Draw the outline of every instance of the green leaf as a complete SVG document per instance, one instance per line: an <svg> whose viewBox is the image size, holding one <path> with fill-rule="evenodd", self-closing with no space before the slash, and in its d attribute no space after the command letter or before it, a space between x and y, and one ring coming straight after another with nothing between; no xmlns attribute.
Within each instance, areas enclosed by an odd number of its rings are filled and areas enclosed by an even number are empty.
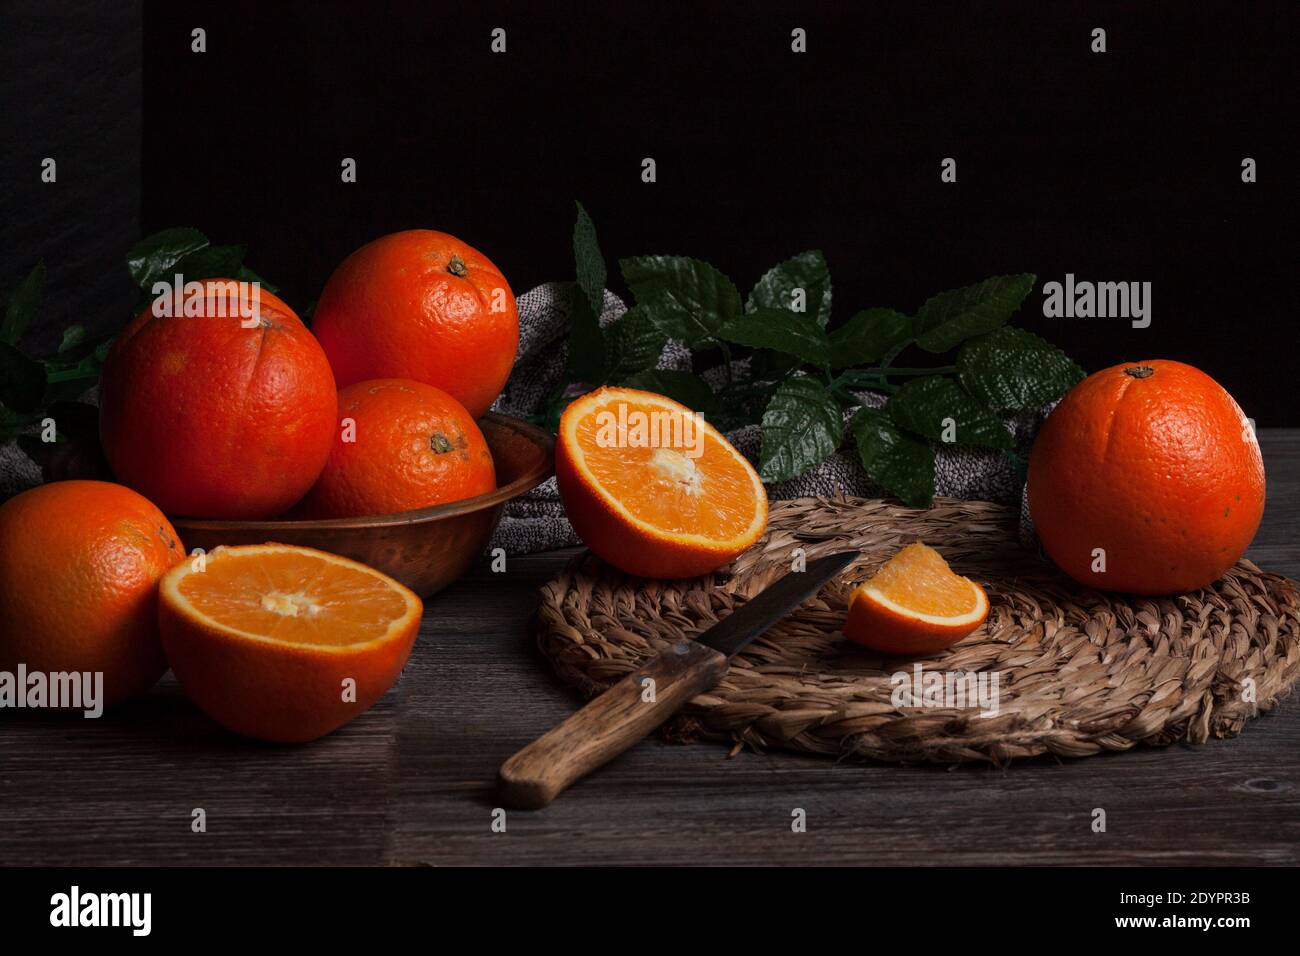
<svg viewBox="0 0 1300 956"><path fill-rule="evenodd" d="M760 463L760 477L767 483L794 478L820 463L835 452L843 436L843 419L840 405L834 395L815 379L795 376L778 387L768 404L762 419L763 430Z"/></svg>
<svg viewBox="0 0 1300 956"><path fill-rule="evenodd" d="M760 424L763 412L779 384L766 381L761 381L748 376L742 376L729 383L722 386L716 394L720 412L716 417L726 423L725 431L745 425Z"/></svg>
<svg viewBox="0 0 1300 956"><path fill-rule="evenodd" d="M749 423L742 409L729 406L700 378L695 373L675 370L646 369L629 377L625 383L629 387L638 388L668 397L705 416L706 420L722 433Z"/></svg>
<svg viewBox="0 0 1300 956"><path fill-rule="evenodd" d="M967 339L993 330L1005 324L1034 286L1037 277L1031 274L997 276L976 284L933 296L922 306L915 319L916 343L922 348L933 353L945 352Z"/></svg>
<svg viewBox="0 0 1300 956"><path fill-rule="evenodd" d="M668 339L650 319L642 307L634 306L605 330L606 364L606 380L616 382L643 370L652 368L657 364Z"/></svg>
<svg viewBox="0 0 1300 956"><path fill-rule="evenodd" d="M0 342L0 404L18 412L34 411L39 407L44 397L46 386L46 373L43 364L28 357L8 342Z"/></svg>
<svg viewBox="0 0 1300 956"><path fill-rule="evenodd" d="M937 442L1007 449L1012 448L1012 438L1004 425L990 409L967 393L951 378L940 376L926 376L908 381L891 398L887 406L891 419L900 427Z"/></svg>
<svg viewBox="0 0 1300 956"><path fill-rule="evenodd" d="M910 507L928 507L933 500L934 484L934 452L929 443L901 432L884 410L863 407L855 416L850 426L856 442L859 458L868 476L878 485Z"/></svg>
<svg viewBox="0 0 1300 956"><path fill-rule="evenodd" d="M108 350L111 346L112 336L81 337L75 344L66 344L74 329L70 328L64 334L66 349L43 361L46 380L44 402L48 403L78 398L96 383L100 377Z"/></svg>
<svg viewBox="0 0 1300 956"><path fill-rule="evenodd" d="M717 398L708 385L694 373L674 370L646 369L630 377L626 382L629 386L665 396L707 416L717 407Z"/></svg>
<svg viewBox="0 0 1300 956"><path fill-rule="evenodd" d="M64 332L66 348L43 362L47 376L47 383L52 389L58 382L81 382L79 387L82 392L98 379L114 336L108 334L91 337L82 337L73 344L67 344L72 328Z"/></svg>
<svg viewBox="0 0 1300 956"><path fill-rule="evenodd" d="M602 310L607 274L605 260L600 249L594 224L581 203L577 202L577 217L574 228L573 243L577 282L589 300L591 311L598 316Z"/></svg>
<svg viewBox="0 0 1300 956"><path fill-rule="evenodd" d="M245 247L238 245L207 246L185 255L173 265L171 272L182 274L186 282L214 278L238 279L237 273L241 270L246 252ZM168 276L161 276L164 281Z"/></svg>
<svg viewBox="0 0 1300 956"><path fill-rule="evenodd" d="M829 271L824 255L820 250L808 250L772 268L759 280L748 296L746 310L754 313L762 309L774 309L795 310L795 290L803 290L803 309L796 313L812 317L823 329L828 324L831 314L831 283Z"/></svg>
<svg viewBox="0 0 1300 956"><path fill-rule="evenodd" d="M566 369L567 381L594 384L602 382L605 376L605 339L599 324L598 316L593 312L585 292L575 283L571 288L570 323Z"/></svg>
<svg viewBox="0 0 1300 956"><path fill-rule="evenodd" d="M751 377L758 381L778 382L786 380L800 364L797 358L788 354L768 349L757 349L751 354L749 368Z"/></svg>
<svg viewBox="0 0 1300 956"><path fill-rule="evenodd" d="M599 383L606 381L609 373L608 344L599 320L603 308L606 268L598 243L594 224L579 201L573 236L573 248L577 281L572 291L566 375L569 381Z"/></svg>
<svg viewBox="0 0 1300 956"><path fill-rule="evenodd" d="M802 361L819 366L826 366L830 360L830 340L822 328L812 316L781 309L764 307L727 322L718 332L718 337L732 343L773 350L795 356Z"/></svg>
<svg viewBox="0 0 1300 956"><path fill-rule="evenodd" d="M16 347L38 311L46 275L46 268L43 261L37 264L23 281L10 295L3 324L0 324L0 341Z"/></svg>
<svg viewBox="0 0 1300 956"><path fill-rule="evenodd" d="M176 264L185 257L209 245L209 240L198 230L186 227L176 227L155 233L140 241L128 254L127 266L131 276L138 287L149 293L155 281L163 280L170 281Z"/></svg>
<svg viewBox="0 0 1300 956"><path fill-rule="evenodd" d="M912 320L904 314L888 308L875 308L858 312L843 326L831 332L830 337L832 364L834 368L844 368L878 361L889 351L909 339L912 332Z"/></svg>
<svg viewBox="0 0 1300 956"><path fill-rule="evenodd" d="M86 367L77 369L76 374L70 375L64 372L48 375L43 401L47 403L58 402L72 402L78 399L97 383L101 366L97 365L92 368L88 362Z"/></svg>
<svg viewBox="0 0 1300 956"><path fill-rule="evenodd" d="M963 344L957 359L958 376L968 392L997 410L1016 410L1037 408L1057 400L1084 377L1085 372L1062 351L1034 334L1014 327L1004 327Z"/></svg>
<svg viewBox="0 0 1300 956"><path fill-rule="evenodd" d="M713 339L723 324L741 314L740 296L735 287L725 275L709 264L689 257L671 256L647 256L619 260L623 277L641 305L645 306L648 316L663 333L692 347Z"/></svg>
<svg viewBox="0 0 1300 956"><path fill-rule="evenodd" d="M64 329L58 351L59 355L64 355L85 342L87 338L87 332L83 325L73 324Z"/></svg>

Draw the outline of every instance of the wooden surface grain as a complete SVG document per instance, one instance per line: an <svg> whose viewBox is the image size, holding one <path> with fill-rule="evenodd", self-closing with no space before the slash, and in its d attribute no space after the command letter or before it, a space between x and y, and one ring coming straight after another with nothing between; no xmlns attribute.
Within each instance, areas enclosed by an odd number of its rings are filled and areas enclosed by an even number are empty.
<svg viewBox="0 0 1300 956"><path fill-rule="evenodd" d="M512 559L504 575L481 567L428 604L420 640L398 686L366 715L326 739L303 746L263 746L234 738L189 705L169 677L147 698L96 721L19 712L0 714L0 862L7 864L769 864L1294 864L1300 861L1300 708L1290 700L1231 740L1061 761L1024 761L1003 769L849 764L780 752L728 754L715 744L671 745L653 737L579 783L543 811L506 811L500 833L493 782L501 761L570 714L580 702L556 682L536 651L529 627L537 588L563 566L568 552ZM1250 557L1263 567L1300 578L1300 430L1261 433L1269 483L1267 512ZM796 809L806 812L807 832L791 832ZM1096 807L1107 814L1104 834L1091 829ZM205 810L206 833L192 830L195 808Z"/></svg>
<svg viewBox="0 0 1300 956"><path fill-rule="evenodd" d="M700 641L682 640L655 656L517 752L500 765L496 799L505 807L536 810L550 804L561 792L642 741L697 696L715 688L730 668L727 655ZM652 689L652 699L647 699L647 684Z"/></svg>

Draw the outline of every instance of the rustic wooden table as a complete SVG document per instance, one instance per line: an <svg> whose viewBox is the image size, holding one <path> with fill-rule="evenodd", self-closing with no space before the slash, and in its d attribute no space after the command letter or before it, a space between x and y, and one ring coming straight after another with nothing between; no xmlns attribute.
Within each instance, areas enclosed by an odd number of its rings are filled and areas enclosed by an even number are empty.
<svg viewBox="0 0 1300 956"><path fill-rule="evenodd" d="M534 646L529 626L537 588L566 562L569 552L514 559L504 576L481 568L429 603L418 645L397 688L369 713L330 737L306 746L261 746L230 736L189 705L169 676L147 699L95 721L11 712L0 721L0 863L7 864L1020 864L1294 864L1300 861L1300 709L1292 702L1249 724L1243 736L1198 747L1178 745L1063 762L1045 758L1000 769L857 765L776 752L728 757L726 747L705 743L685 746L649 739L539 812L508 812L505 832L493 831L493 778L500 761L571 712L578 701L553 678ZM1300 578L1300 430L1265 430L1261 436L1269 482L1268 508L1250 557L1264 567ZM791 832L794 808L807 811L807 831ZM1093 809L1106 809L1106 833L1092 832ZM206 833L191 826L197 808L205 810Z"/></svg>

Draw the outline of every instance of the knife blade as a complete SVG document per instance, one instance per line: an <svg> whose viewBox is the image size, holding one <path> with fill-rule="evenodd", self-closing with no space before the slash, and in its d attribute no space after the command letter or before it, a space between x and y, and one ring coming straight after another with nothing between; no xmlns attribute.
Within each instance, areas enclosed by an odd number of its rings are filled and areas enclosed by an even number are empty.
<svg viewBox="0 0 1300 956"><path fill-rule="evenodd" d="M790 572L693 640L679 640L504 762L498 776L498 792L507 806L534 810L547 805L564 789L643 739L695 696L717 685L727 671L730 658L821 589L823 585L860 555L850 550L810 561L803 571Z"/></svg>
<svg viewBox="0 0 1300 956"><path fill-rule="evenodd" d="M828 581L859 556L859 552L849 551L822 557L808 563L803 571L789 573L748 601L743 606L695 638L696 642L711 647L730 658L740 651L815 593Z"/></svg>

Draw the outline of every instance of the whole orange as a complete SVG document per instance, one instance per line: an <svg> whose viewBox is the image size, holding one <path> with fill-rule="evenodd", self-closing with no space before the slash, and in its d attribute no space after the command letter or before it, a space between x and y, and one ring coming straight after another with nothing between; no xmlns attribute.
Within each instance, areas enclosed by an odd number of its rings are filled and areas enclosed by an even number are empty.
<svg viewBox="0 0 1300 956"><path fill-rule="evenodd" d="M1091 375L1071 390L1049 416L1036 439L1030 458L1027 489L1031 517L1047 554L1076 581L1100 589L1148 594L1174 594L1211 584L1241 557L1257 530L1264 509L1265 481L1261 454L1254 432L1237 403L1216 381L1194 367L1174 361L1153 360L1114 366Z"/></svg>
<svg viewBox="0 0 1300 956"><path fill-rule="evenodd" d="M486 256L451 235L429 230L408 230L379 238L358 249L335 270L322 292L313 317L313 329L330 360L339 388L374 378L408 378L441 388L462 403L476 419L487 411L501 391L512 369L518 344L519 328L516 301L505 278Z"/></svg>
<svg viewBox="0 0 1300 956"><path fill-rule="evenodd" d="M338 393L339 427L326 464L318 480L293 514L298 517L335 518L403 512L467 498L496 489L493 459L483 435L468 411L448 393L423 383L402 379L380 379L353 384Z"/></svg>
<svg viewBox="0 0 1300 956"><path fill-rule="evenodd" d="M191 315L158 316L148 308L118 337L107 359L101 380L100 431L105 453L117 479L146 495L168 514L235 519L255 519L276 516L298 500L314 483L328 454L336 420L336 387L325 353L293 311L276 297L264 291L249 327L225 297L229 280L206 280Z"/></svg>
<svg viewBox="0 0 1300 956"><path fill-rule="evenodd" d="M157 617L157 585L161 576L186 555L174 529L158 508L131 489L107 482L72 480L38 486L0 505L0 671L14 672L21 662L30 672L103 672L103 704L109 705L147 691L167 669L159 637Z"/></svg>

